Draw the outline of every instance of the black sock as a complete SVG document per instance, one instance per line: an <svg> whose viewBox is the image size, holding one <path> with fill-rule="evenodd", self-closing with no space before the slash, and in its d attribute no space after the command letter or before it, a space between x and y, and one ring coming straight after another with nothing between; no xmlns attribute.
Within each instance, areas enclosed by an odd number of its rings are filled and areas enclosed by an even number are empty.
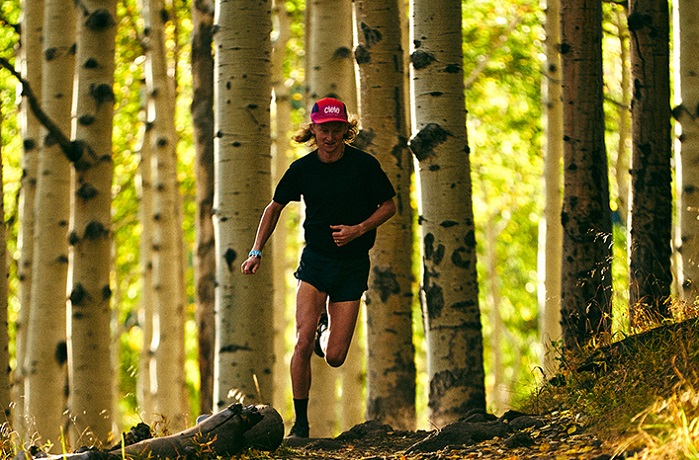
<svg viewBox="0 0 699 460"><path fill-rule="evenodd" d="M293 400L296 418L296 422L300 422L303 423L308 424L307 411L309 399L308 398L302 399L294 399Z"/></svg>

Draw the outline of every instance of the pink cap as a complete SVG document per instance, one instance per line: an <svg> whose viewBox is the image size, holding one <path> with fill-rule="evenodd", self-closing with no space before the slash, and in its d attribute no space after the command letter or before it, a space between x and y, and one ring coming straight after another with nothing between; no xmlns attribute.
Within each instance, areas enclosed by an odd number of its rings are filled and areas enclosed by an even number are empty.
<svg viewBox="0 0 699 460"><path fill-rule="evenodd" d="M348 122L348 116L346 107L344 103L334 98L323 98L315 103L311 112L311 121L316 124L320 124L330 122Z"/></svg>

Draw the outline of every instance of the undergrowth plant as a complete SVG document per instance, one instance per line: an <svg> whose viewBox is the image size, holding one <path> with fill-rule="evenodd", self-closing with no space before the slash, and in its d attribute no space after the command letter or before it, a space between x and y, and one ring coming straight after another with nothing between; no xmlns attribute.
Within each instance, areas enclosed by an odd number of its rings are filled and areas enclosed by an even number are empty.
<svg viewBox="0 0 699 460"><path fill-rule="evenodd" d="M543 383L522 405L522 409L537 413L547 413L559 410L574 410L585 420L589 429L627 455L632 452L637 459L680 458L699 459L699 319L694 308L673 307L674 321L662 323L645 323L642 331L587 353L562 353L559 359L561 364L557 375Z"/></svg>

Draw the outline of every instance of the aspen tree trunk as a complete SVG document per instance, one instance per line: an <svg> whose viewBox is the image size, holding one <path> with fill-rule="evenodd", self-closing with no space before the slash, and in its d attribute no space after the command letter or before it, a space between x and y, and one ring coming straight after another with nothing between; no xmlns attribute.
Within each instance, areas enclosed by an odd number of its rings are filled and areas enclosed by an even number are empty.
<svg viewBox="0 0 699 460"><path fill-rule="evenodd" d="M75 193L71 237L73 260L70 297L69 376L71 393L69 406L75 438L90 446L90 440L105 442L113 428L111 411L113 406L112 382L114 371L111 367L110 350L110 309L111 289L110 285L111 253L111 186L113 170L111 139L115 97L113 90L116 19L116 1L85 0L78 5L78 35L76 63L77 83L75 140L82 147L82 156L75 164Z"/></svg>
<svg viewBox="0 0 699 460"><path fill-rule="evenodd" d="M379 3L368 0L360 0L355 3L359 43L355 51L361 79L361 117L364 128L362 137L369 140L366 150L378 158L397 192L397 213L378 230L376 243L371 252L372 268L366 300L367 336L367 419L380 421L400 430L414 430L416 423L416 371L412 329L413 275L412 269L413 215L410 199L410 191L413 168L407 141L409 134L409 109L405 104L406 83L401 10L398 1Z"/></svg>
<svg viewBox="0 0 699 460"><path fill-rule="evenodd" d="M601 30L602 12L601 4L595 0L572 0L561 3L561 59L563 79L564 135L564 191L562 220L563 228L563 243L561 308L564 345L567 351L576 351L594 338L603 339L610 330L611 318L611 260L612 230L609 203L607 160L605 148L602 82L602 65Z"/></svg>
<svg viewBox="0 0 699 460"><path fill-rule="evenodd" d="M138 387L139 414L141 418L150 422L155 412L154 399L155 384L152 373L155 368L155 356L153 348L153 324L155 297L153 282L153 218L153 186L151 134L152 130L144 125L141 131L140 157L137 186L139 201L139 218L142 226L139 245L139 264L141 272L141 291L138 315L143 332L142 357L139 362ZM145 107L148 101L143 101Z"/></svg>
<svg viewBox="0 0 699 460"><path fill-rule="evenodd" d="M616 179L618 191L618 212L621 220L626 227L628 223L629 213L629 202L630 178L629 169L630 163L629 150L631 130L630 123L631 92L629 58L629 37L625 9L622 5L615 5L614 23L617 27L619 37L621 77L620 83L621 91L621 100L617 111L618 115L617 130L619 138L618 143L618 151L616 163Z"/></svg>
<svg viewBox="0 0 699 460"><path fill-rule="evenodd" d="M251 247L260 217L271 196L270 124L271 70L271 0L218 0L216 4L215 67L214 83L216 136L214 148L215 182L214 223L216 246L216 340L215 351L214 410L221 410L237 395L243 397L246 404L273 401L273 289L272 269L275 261L266 259L255 276L241 274L240 266Z"/></svg>
<svg viewBox="0 0 699 460"><path fill-rule="evenodd" d="M343 101L350 112L357 113L356 77L352 53L353 43L352 6L350 0L308 0L307 7L308 24L306 40L307 56L308 103L310 108L314 101L324 97L336 97ZM313 436L332 436L339 425L338 411L345 412L351 408L342 406L338 409L337 393L339 376L349 384L357 379L357 374L362 372L357 367L361 358L360 342L356 334L340 375L323 362L316 364L317 358L312 359L312 385L309 396L309 419L313 427ZM355 389L343 388L343 402L353 403L362 397L355 385ZM356 415L344 413L343 421L356 419Z"/></svg>
<svg viewBox="0 0 699 460"><path fill-rule="evenodd" d="M307 14L309 18L309 35L306 42L308 65L310 72L308 76L309 86L309 103L324 97L336 97L345 102L349 111L356 113L357 107L356 80L354 62L352 58L353 40L352 5L350 0L307 0Z"/></svg>
<svg viewBox="0 0 699 460"><path fill-rule="evenodd" d="M209 0L192 1L192 54L191 58L193 95L191 108L196 150L196 197L198 213L195 222L196 237L195 272L196 314L198 330L200 386L199 397L199 412L203 414L213 412L213 399L215 320L214 316L215 296L215 247L213 221L214 179L214 157L213 74L213 56L212 52L214 9L214 3Z"/></svg>
<svg viewBox="0 0 699 460"><path fill-rule="evenodd" d="M461 26L461 2L456 0L413 0L412 7L414 47L411 57L414 92L413 98L416 124L410 146L419 163L420 194L422 205L421 225L423 258L422 302L428 353L429 405L431 422L438 427L454 422L472 409L485 410L485 400L482 331L479 311L475 232L473 217L469 150L466 133L466 117L463 82Z"/></svg>
<svg viewBox="0 0 699 460"><path fill-rule="evenodd" d="M634 83L632 106L632 160L631 179L632 191L629 248L629 288L630 322L632 326L642 326L646 320L646 308L652 316L663 318L670 317L669 300L672 277L670 262L671 252L672 197L671 188L672 174L671 167L669 57L669 9L667 0L630 0L628 21L630 37L631 72Z"/></svg>
<svg viewBox="0 0 699 460"><path fill-rule="evenodd" d="M678 243L681 263L676 273L681 288L680 293L683 299L691 306L695 303L699 294L699 112L699 61L696 57L698 52L699 32L696 26L699 20L699 2L695 0L676 0L673 10L675 15L674 25L675 35L675 106L673 114L678 123L678 133L676 145L677 158L675 162L679 202L678 224L680 235Z"/></svg>
<svg viewBox="0 0 699 460"><path fill-rule="evenodd" d="M547 375L553 375L557 369L557 362L551 344L561 338L560 312L561 308L561 274L562 230L561 221L562 199L563 117L561 75L561 68L559 52L560 38L560 0L546 0L546 71L545 86L546 102L546 147L544 163L545 208L544 212L545 218L539 234L539 256L543 263L544 282L543 291L539 292L540 327L543 349L542 364Z"/></svg>
<svg viewBox="0 0 699 460"><path fill-rule="evenodd" d="M487 311L490 325L490 344L492 352L492 371L489 401L496 413L500 413L506 403L505 378L505 371L500 346L505 328L500 312L502 297L500 293L502 288L498 272L496 247L499 235L509 219L498 221L497 216L492 214L500 213L499 209L494 209L484 224L484 240L481 244L484 252L483 263L485 267L485 296L490 307ZM485 202L487 199L487 190L481 190Z"/></svg>
<svg viewBox="0 0 699 460"><path fill-rule="evenodd" d="M152 156L151 171L153 182L153 260L154 312L155 318L153 332L155 363L155 375L154 408L157 415L163 417L170 430L178 431L187 427L188 409L184 367L184 299L182 295L183 280L181 267L183 240L181 224L182 213L176 174L176 136L174 122L174 84L168 75L165 53L164 20L162 13L164 6L161 0L145 0L143 4L143 14L146 30L146 67L145 76L148 95L148 121L151 131L150 135Z"/></svg>
<svg viewBox="0 0 699 460"><path fill-rule="evenodd" d="M0 261L4 261L0 267L0 363L5 370L0 377L0 408L6 420L11 420L12 414L11 405L12 401L11 394L12 377L10 373L10 354L9 350L10 340L8 326L8 271L6 262L7 260L7 247L4 200L0 200ZM2 160L0 161L0 186L4 184ZM2 149L0 146L0 158L2 158ZM2 113L0 109L0 120Z"/></svg>
<svg viewBox="0 0 699 460"><path fill-rule="evenodd" d="M290 361L287 357L287 337L293 333L294 315L292 305L286 305L292 290L287 287L287 280L298 258L288 248L299 246L290 240L291 235L299 233L290 231L293 221L288 214L297 210L286 208L284 220L279 222L273 235L274 283L274 367L274 401L273 406L283 414L289 414L292 410L289 371ZM272 183L276 184L291 163L290 140L291 101L289 89L285 83L284 65L286 48L290 35L291 18L284 1L275 0L273 8L276 17L277 33L273 43L272 82L274 93L274 108L272 120Z"/></svg>
<svg viewBox="0 0 699 460"><path fill-rule="evenodd" d="M27 326L31 301L34 221L34 213L33 209L36 189L40 124L29 108L28 103L23 98L20 108L20 126L24 149L22 160L22 173L19 205L20 225L17 244L20 254L17 268L19 283L19 301L21 307L16 325L15 354L17 365L14 371L13 398L15 402L13 427L21 434L27 434L24 428L26 423L24 405L24 384L25 375L24 362L26 354ZM41 41L43 26L43 14L44 4L43 0L26 0L22 2L21 35L21 43L18 62L22 78L29 81L36 96L41 100Z"/></svg>
<svg viewBox="0 0 699 460"><path fill-rule="evenodd" d="M28 333L25 390L26 413L36 421L36 431L53 442L58 441L66 404L65 388L67 380L66 320L67 306L66 302L69 256L68 233L71 199L71 164L51 134L42 128L42 142L39 154L35 209L34 258L32 265L32 286ZM45 5L43 51L45 58L42 69L42 108L64 134L70 133L75 62L75 19L72 2L64 0L46 0Z"/></svg>

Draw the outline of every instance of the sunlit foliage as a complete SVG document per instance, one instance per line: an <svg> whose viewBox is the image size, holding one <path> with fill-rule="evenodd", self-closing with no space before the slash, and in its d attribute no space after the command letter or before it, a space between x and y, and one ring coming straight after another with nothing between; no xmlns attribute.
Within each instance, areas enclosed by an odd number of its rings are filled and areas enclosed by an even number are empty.
<svg viewBox="0 0 699 460"><path fill-rule="evenodd" d="M527 391L528 374L537 363L538 324L537 287L537 240L539 220L542 213L543 138L541 92L543 44L543 14L537 1L504 2L482 0L469 3L464 13L464 44L469 146L471 151L474 205L477 228L481 306L486 346L486 373L491 405L494 390L505 392L505 405L511 392ZM501 354L505 381L497 382L502 387L495 389L493 362L495 352ZM491 342L496 315L502 323L502 339L497 345ZM488 260L495 260L496 273L487 273ZM504 407L492 407L499 412Z"/></svg>

